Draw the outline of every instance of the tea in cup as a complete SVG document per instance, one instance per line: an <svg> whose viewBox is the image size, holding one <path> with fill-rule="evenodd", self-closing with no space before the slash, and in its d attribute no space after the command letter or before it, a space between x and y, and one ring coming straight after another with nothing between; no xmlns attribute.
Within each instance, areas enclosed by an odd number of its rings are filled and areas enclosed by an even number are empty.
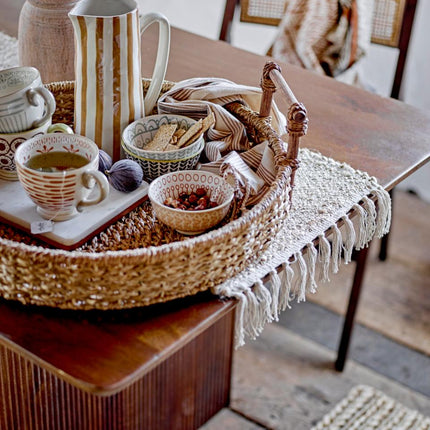
<svg viewBox="0 0 430 430"><path fill-rule="evenodd" d="M71 134L55 133L34 137L21 144L15 153L15 161L17 169L18 177L26 192L37 206L37 211L43 218L55 221L64 221L76 216L84 207L97 204L106 198L109 192L109 186L108 181L104 174L98 171L99 155L99 149L94 142L83 136ZM92 192L97 184L97 190Z"/></svg>
<svg viewBox="0 0 430 430"><path fill-rule="evenodd" d="M33 67L15 67L12 68L0 70L0 133L16 133L31 129L38 128L48 121L54 112L56 106L55 99L51 92L44 87L42 83L39 71Z"/></svg>
<svg viewBox="0 0 430 430"><path fill-rule="evenodd" d="M73 130L68 126L66 124L58 123L51 125L51 118L47 122L36 128L16 133L0 133L0 179L13 181L18 180L14 158L15 153L18 147L25 141L33 137L49 133L59 132L73 134Z"/></svg>

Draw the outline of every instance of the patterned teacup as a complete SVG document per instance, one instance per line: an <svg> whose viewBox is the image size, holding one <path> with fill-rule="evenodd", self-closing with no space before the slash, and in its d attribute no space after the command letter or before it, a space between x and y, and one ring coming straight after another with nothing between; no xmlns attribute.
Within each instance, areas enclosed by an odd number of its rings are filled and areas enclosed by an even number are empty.
<svg viewBox="0 0 430 430"><path fill-rule="evenodd" d="M36 128L16 133L0 133L0 179L13 181L18 180L14 158L15 153L19 145L30 138L48 133L60 132L65 133L73 133L73 130L65 124L59 123L51 125L51 117L44 123Z"/></svg>
<svg viewBox="0 0 430 430"><path fill-rule="evenodd" d="M16 67L14 68L0 70L0 133L16 133L31 129L37 128L48 121L51 117L55 110L56 105L54 97L50 91L43 87L39 71L33 67Z"/></svg>
<svg viewBox="0 0 430 430"><path fill-rule="evenodd" d="M109 190L109 184L104 174L98 171L99 155L99 150L96 144L88 138L79 135L58 133L34 137L21 144L15 153L15 161L20 182L29 196L37 206L37 211L43 218L56 221L64 221L75 216L86 206L97 204L107 197ZM90 197L91 192L97 183L97 189Z"/></svg>

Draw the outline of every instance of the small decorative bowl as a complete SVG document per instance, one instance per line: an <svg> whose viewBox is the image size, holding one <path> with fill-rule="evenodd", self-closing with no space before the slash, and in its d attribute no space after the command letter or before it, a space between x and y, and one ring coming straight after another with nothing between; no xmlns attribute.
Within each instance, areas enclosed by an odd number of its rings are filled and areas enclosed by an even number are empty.
<svg viewBox="0 0 430 430"><path fill-rule="evenodd" d="M201 139L198 146L195 148L197 152L185 158L181 159L162 160L150 159L145 158L137 154L128 147L123 145L123 150L126 158L136 161L141 166L145 178L149 181L151 181L167 173L183 170L192 170L196 165L204 148L205 142Z"/></svg>
<svg viewBox="0 0 430 430"><path fill-rule="evenodd" d="M159 114L146 117L135 121L127 126L122 133L122 148L135 155L147 160L157 160L161 161L174 160L180 160L187 159L195 155L199 150L201 145L204 140L202 135L191 144L185 147L170 151L149 151L144 149L145 145L152 141L160 126L164 124L177 124L179 128L187 130L198 121L185 116L165 114Z"/></svg>
<svg viewBox="0 0 430 430"><path fill-rule="evenodd" d="M160 221L176 230L180 233L187 235L196 235L202 233L221 222L226 215L228 211L234 195L233 188L221 177L210 172L193 170L194 171L185 171L173 172L162 176L154 180L149 186L148 195L154 210L155 214ZM167 198L172 198L177 199L181 193L188 193L195 192L197 188L204 188L209 197L219 205L209 209L192 211L173 208L164 204Z"/></svg>

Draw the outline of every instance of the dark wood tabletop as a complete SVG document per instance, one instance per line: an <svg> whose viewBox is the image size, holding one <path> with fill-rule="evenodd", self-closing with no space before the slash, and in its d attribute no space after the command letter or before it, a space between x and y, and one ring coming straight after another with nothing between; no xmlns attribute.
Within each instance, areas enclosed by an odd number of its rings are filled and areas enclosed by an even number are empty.
<svg viewBox="0 0 430 430"><path fill-rule="evenodd" d="M0 300L0 342L19 350L63 378L90 391L115 391L152 367L161 355L167 356L179 348L192 336L208 327L232 309L234 302L223 302L205 293L183 300L129 311L82 313L23 306ZM310 120L308 134L303 140L303 146L318 150L324 154L375 176L386 189L390 189L430 159L430 113L391 99L387 99L286 64L280 64L283 74L298 99L306 106ZM215 76L230 79L238 83L258 86L262 70L267 58L234 48L223 42L214 41L173 28L170 59L166 79L176 81L197 76ZM21 2L1 0L0 30L16 36L16 22ZM142 44L143 58L153 59L156 43L156 30L145 33ZM143 76L150 77L153 60L144 61ZM279 106L285 113L286 107L282 99L276 99Z"/></svg>

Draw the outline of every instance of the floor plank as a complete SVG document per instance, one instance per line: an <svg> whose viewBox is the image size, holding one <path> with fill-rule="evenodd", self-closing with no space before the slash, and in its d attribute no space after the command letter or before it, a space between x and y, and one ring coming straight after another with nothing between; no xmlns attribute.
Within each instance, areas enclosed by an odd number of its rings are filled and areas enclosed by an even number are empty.
<svg viewBox="0 0 430 430"><path fill-rule="evenodd" d="M199 430L239 430L260 430L264 428L258 424L244 418L229 409L223 409L216 415L204 425Z"/></svg>
<svg viewBox="0 0 430 430"><path fill-rule="evenodd" d="M236 351L234 360L233 383L231 402L231 409L266 428L280 430L308 430L356 385L364 383L375 387L407 406L428 414L430 410L430 398L421 395L361 365L351 362L342 374L333 370L334 352L300 336L276 324L269 324L259 338Z"/></svg>
<svg viewBox="0 0 430 430"><path fill-rule="evenodd" d="M425 371L430 368L430 357L413 349L407 347L387 337L360 324L356 324L354 329L349 352L349 358L346 364L347 368L353 360L373 370L418 392L430 397L430 371ZM343 322L343 318L339 315L310 301L301 304L293 303L291 309L281 314L279 324L299 335L314 341L332 350L337 351Z"/></svg>

